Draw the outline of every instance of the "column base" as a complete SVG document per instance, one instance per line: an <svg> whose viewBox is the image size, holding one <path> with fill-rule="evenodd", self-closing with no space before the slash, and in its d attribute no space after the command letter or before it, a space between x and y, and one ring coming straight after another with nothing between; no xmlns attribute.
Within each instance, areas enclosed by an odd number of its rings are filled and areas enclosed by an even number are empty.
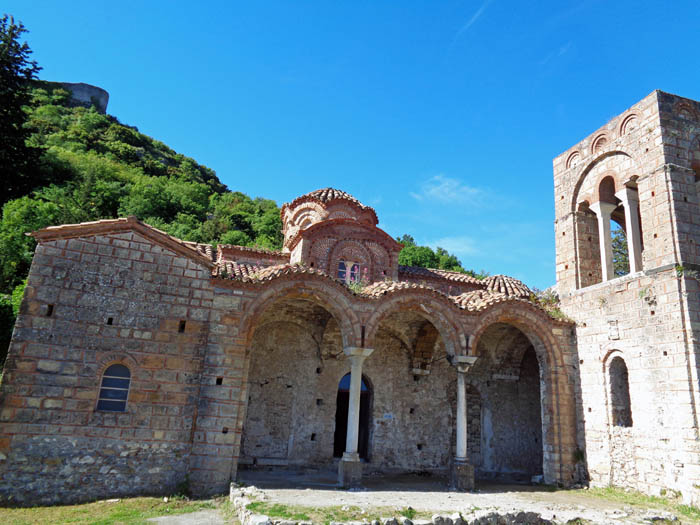
<svg viewBox="0 0 700 525"><path fill-rule="evenodd" d="M455 460L451 468L451 487L455 490L464 492L469 491L473 491L475 486L474 479L474 467L467 461L459 460Z"/></svg>
<svg viewBox="0 0 700 525"><path fill-rule="evenodd" d="M338 481L340 486L344 488L350 488L360 486L362 479L362 464L358 456L357 459L351 458L346 458L345 456L339 461L338 472Z"/></svg>

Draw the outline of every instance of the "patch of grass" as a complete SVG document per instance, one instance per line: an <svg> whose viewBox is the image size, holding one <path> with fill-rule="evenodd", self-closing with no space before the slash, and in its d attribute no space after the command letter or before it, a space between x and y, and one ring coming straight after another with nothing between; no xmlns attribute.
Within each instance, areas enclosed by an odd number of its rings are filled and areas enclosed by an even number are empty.
<svg viewBox="0 0 700 525"><path fill-rule="evenodd" d="M307 521L312 520L310 516L304 512L296 510L292 507L277 503L269 503L260 501L258 502L252 502L246 506L247 509L258 514L263 514L272 517L278 517L296 521Z"/></svg>
<svg viewBox="0 0 700 525"><path fill-rule="evenodd" d="M216 508L216 502L211 500L203 501L195 501L180 497L169 498L167 503L162 498L144 497L121 499L115 502L101 501L77 505L51 506L24 508L0 508L0 522L4 524L19 525L34 525L38 523L61 523L106 525L117 524L140 524L149 518L168 515L184 514L206 509Z"/></svg>
<svg viewBox="0 0 700 525"><path fill-rule="evenodd" d="M589 489L588 493L592 495L634 506L648 506L657 507L692 520L700 521L700 508L689 505L682 504L677 498L672 498L648 495L635 491L629 491L614 487L595 487Z"/></svg>
<svg viewBox="0 0 700 525"><path fill-rule="evenodd" d="M338 506L318 507L290 505L260 501L255 501L245 506L248 510L274 518L280 518L298 521L310 521L314 523L328 524L332 522L367 521L378 520L382 517L392 516L396 517L401 516L411 519L418 518L428 518L433 514L429 512L417 511L410 507L401 510L389 507L372 507L364 510L356 506ZM222 505L224 515L229 519L235 518L235 511L232 505L226 503Z"/></svg>

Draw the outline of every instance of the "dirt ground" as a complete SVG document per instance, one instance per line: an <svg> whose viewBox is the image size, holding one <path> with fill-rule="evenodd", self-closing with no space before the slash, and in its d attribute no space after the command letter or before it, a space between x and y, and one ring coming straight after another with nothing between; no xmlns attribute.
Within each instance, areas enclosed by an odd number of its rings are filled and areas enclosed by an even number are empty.
<svg viewBox="0 0 700 525"><path fill-rule="evenodd" d="M397 511L411 507L420 511L430 511L445 515L460 512L466 517L476 517L487 512L497 511L501 513L527 511L539 513L544 518L561 523L580 518L596 524L649 523L663 519L673 520L673 514L652 506L634 505L630 506L589 494L587 490L555 490L545 487L488 483L479 483L473 493L461 493L448 491L446 480L440 478L408 475L387 477L366 477L361 489L342 490L337 488L334 472L303 473L286 471L276 472L244 471L239 474L239 482L262 489L263 498L271 502L289 505L320 506L356 506L361 508L384 507L395 507ZM692 523L683 518L681 523Z"/></svg>

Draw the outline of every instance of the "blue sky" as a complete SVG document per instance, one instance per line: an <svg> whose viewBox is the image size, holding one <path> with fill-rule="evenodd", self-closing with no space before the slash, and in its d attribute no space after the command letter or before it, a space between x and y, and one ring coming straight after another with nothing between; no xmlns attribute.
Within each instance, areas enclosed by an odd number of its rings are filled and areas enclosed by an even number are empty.
<svg viewBox="0 0 700 525"><path fill-rule="evenodd" d="M656 88L700 100L700 1L659 1L507 2L502 0L370 2L124 2L5 0L0 11L12 14L30 30L27 38L47 80L94 83L110 92L109 113L215 170L230 189L283 202L326 185L343 189L377 210L381 227L394 236L411 233L420 244L440 245L458 255L465 266L514 276L542 289L554 283L552 159Z"/></svg>

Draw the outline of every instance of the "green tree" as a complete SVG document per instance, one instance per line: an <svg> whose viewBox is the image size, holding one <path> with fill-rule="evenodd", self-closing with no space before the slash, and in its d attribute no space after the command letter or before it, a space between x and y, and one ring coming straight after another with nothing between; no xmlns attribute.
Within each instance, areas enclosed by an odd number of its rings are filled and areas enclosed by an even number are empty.
<svg viewBox="0 0 700 525"><path fill-rule="evenodd" d="M32 52L26 42L20 42L20 38L26 30L21 22L16 23L13 17L6 14L0 18L0 138L0 178L4 185L0 205L12 198L20 196L41 183L42 177L37 174L38 151L27 146L26 142L31 132L23 126L28 118L23 107L31 102L30 81L35 78L40 69L36 62L29 59Z"/></svg>
<svg viewBox="0 0 700 525"><path fill-rule="evenodd" d="M630 272L629 255L626 236L624 230L617 224L613 223L613 227L611 230L611 234L613 257L613 261L614 275L619 276L625 275Z"/></svg>
<svg viewBox="0 0 700 525"><path fill-rule="evenodd" d="M427 246L418 246L411 235L405 234L397 238L397 241L403 244L404 246L399 254L398 264L408 266L416 266L428 268L448 270L467 274L478 279L482 279L490 275L483 270L479 272L469 269L464 269L461 262L455 255L450 253L442 247L438 247L434 250Z"/></svg>

